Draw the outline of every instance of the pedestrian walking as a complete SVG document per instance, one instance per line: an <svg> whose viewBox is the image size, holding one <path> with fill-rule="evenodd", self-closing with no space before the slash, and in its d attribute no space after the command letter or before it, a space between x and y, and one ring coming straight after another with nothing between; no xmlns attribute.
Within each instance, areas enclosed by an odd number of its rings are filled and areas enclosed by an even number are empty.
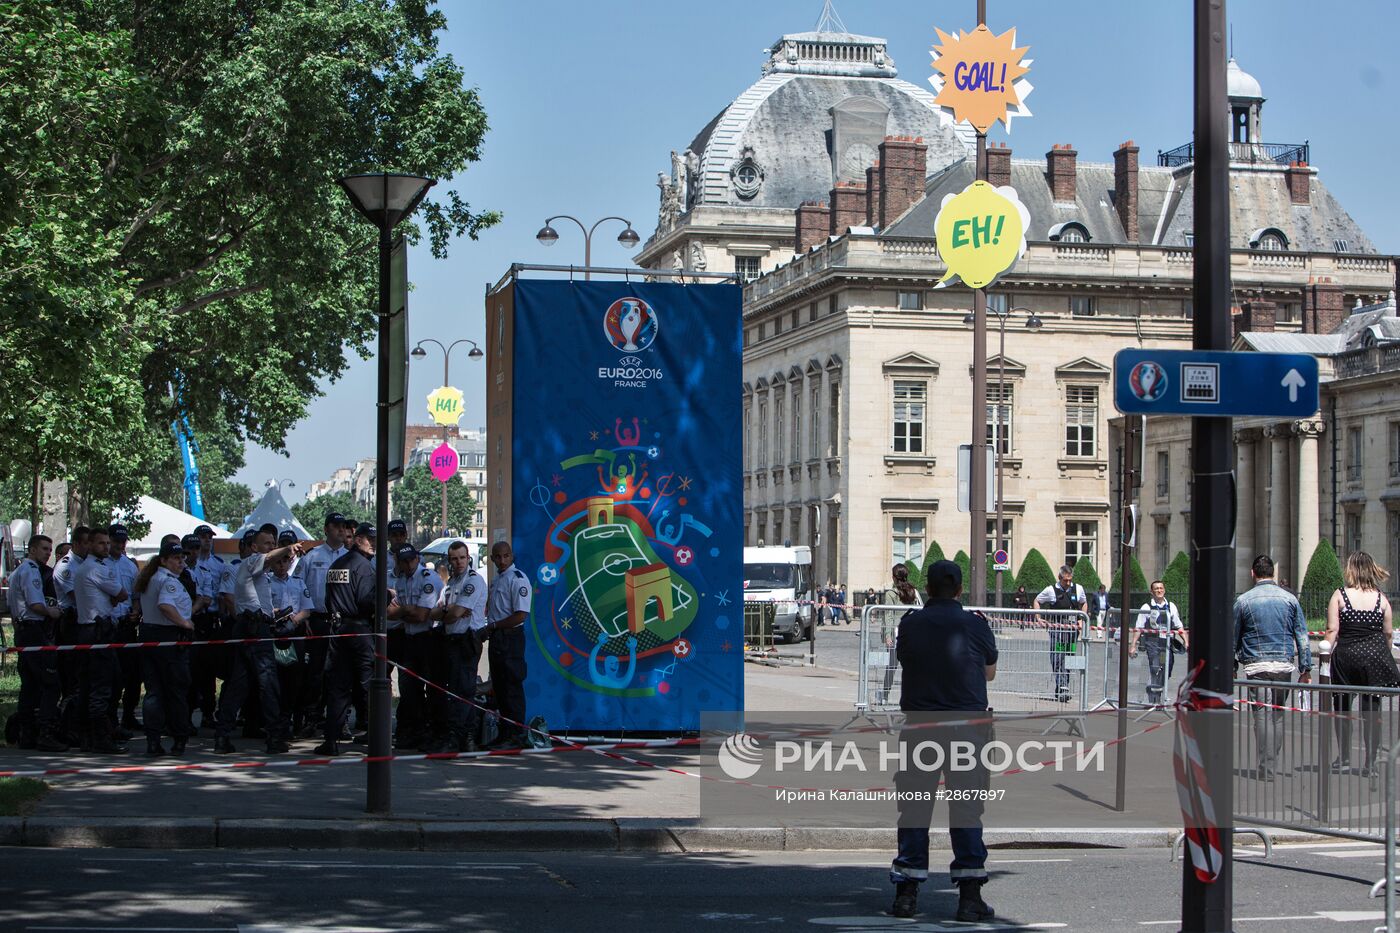
<svg viewBox="0 0 1400 933"><path fill-rule="evenodd" d="M183 755L192 730L190 724L190 650L182 645L140 649L145 695L142 706L142 721L146 739L148 756L159 757L168 754L162 743L163 733L172 736L171 755ZM178 575L184 566L185 554L180 545L170 542L162 546L156 557L152 558L136 578L135 589L141 608L140 636L143 641L168 642L188 639L194 632L194 603Z"/></svg>
<svg viewBox="0 0 1400 933"><path fill-rule="evenodd" d="M498 573L488 587L487 624L480 632L482 638L489 641L488 656L490 679L501 719L499 736L487 748L497 748L526 744L526 737L522 727L526 722L524 683L527 673L524 651L524 624L532 608L532 586L524 573L515 567L513 551L508 541L498 541L491 547L490 558Z"/></svg>
<svg viewBox="0 0 1400 933"><path fill-rule="evenodd" d="M922 729L948 713L984 713L988 708L986 684L995 678L998 653L995 638L985 618L966 610L959 601L962 590L961 570L954 561L940 560L930 566L927 585L929 604L905 614L898 625L897 656L905 674L900 704L908 719L899 739L911 756L915 746L929 741L942 746L968 742L974 749L976 766L968 770L951 767L952 753L928 754L924 759L944 762L936 771L908 765L895 776L899 794L898 851L888 875L897 888L891 914L906 919L916 914L918 886L929 878L929 829L938 787L944 789L949 803L948 826L953 855L948 873L960 892L955 919L964 922L986 921L995 914L982 898L981 889L988 879L982 826L983 802L978 795L989 788L989 776L979 752L990 738L989 724L953 725Z"/></svg>
<svg viewBox="0 0 1400 933"><path fill-rule="evenodd" d="M1136 658L1140 643L1145 651L1149 677L1146 686L1146 702L1152 706L1161 706L1165 689L1172 672L1176 637L1180 636L1181 651L1189 647L1189 635L1182 624L1177 606L1166 598L1164 581L1156 580L1150 584L1150 599L1140 607L1129 642L1129 657Z"/></svg>
<svg viewBox="0 0 1400 933"><path fill-rule="evenodd" d="M1233 610L1235 630L1235 664L1247 680L1259 682L1262 686L1250 688L1249 695L1257 756L1256 777L1271 781L1276 771L1283 740L1283 717L1290 691L1286 686L1273 686L1266 689L1263 684L1285 685L1291 682L1294 671L1299 671L1299 683L1308 683L1311 677L1312 661L1307 628L1302 609L1296 597L1274 581L1275 565L1268 555L1257 556L1251 566L1252 588L1236 598Z"/></svg>
<svg viewBox="0 0 1400 933"><path fill-rule="evenodd" d="M1344 573L1344 586L1334 593L1328 605L1325 639L1331 647L1330 673L1333 684L1342 686L1400 688L1400 672L1390 650L1393 633L1392 607L1380 588L1389 575L1367 552L1357 550L1349 554ZM1359 696L1364 758L1362 768L1364 776L1372 773L1381 749L1380 695L1363 694ZM1352 693L1337 693L1333 700L1344 713L1338 721L1340 754L1333 764L1334 771L1350 766Z"/></svg>
<svg viewBox="0 0 1400 933"><path fill-rule="evenodd" d="M1067 704L1072 697L1069 688L1070 676L1066 668L1066 658L1076 652L1080 633L1080 623L1074 617L1058 616L1049 621L1050 659L1054 679L1056 700ZM1082 586L1073 582L1073 566L1066 564L1059 569L1057 582L1047 587L1036 596L1037 608L1064 611L1085 610L1086 600Z"/></svg>

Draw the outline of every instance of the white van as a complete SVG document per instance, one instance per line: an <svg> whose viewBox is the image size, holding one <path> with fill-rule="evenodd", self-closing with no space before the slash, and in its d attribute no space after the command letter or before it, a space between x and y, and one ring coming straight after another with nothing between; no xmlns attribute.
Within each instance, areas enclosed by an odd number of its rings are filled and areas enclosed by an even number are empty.
<svg viewBox="0 0 1400 933"><path fill-rule="evenodd" d="M811 602L813 598L811 549L806 546L791 547L744 547L744 600L748 601L777 603L773 627L774 636L782 635L790 644L812 637L814 614Z"/></svg>

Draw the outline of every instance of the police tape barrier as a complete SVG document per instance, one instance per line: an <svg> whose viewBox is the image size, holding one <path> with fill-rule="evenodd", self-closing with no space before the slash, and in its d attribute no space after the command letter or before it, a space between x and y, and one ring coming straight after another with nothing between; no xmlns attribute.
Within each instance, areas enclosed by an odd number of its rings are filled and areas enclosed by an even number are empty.
<svg viewBox="0 0 1400 933"><path fill-rule="evenodd" d="M119 649L143 649L169 647L206 647L244 645L272 642L282 643L286 642L386 636L378 633L343 633L341 634L252 637L202 640L118 642L83 644L55 644L4 648L2 653L9 654L40 652L56 652Z"/></svg>

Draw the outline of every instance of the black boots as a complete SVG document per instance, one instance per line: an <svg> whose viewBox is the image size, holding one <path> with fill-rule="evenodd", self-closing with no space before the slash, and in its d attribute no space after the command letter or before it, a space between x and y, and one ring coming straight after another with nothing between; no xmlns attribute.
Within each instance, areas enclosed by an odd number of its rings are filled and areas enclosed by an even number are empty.
<svg viewBox="0 0 1400 933"><path fill-rule="evenodd" d="M214 753L219 754L231 754L236 752L236 748L227 736L217 736L215 740L213 748Z"/></svg>
<svg viewBox="0 0 1400 933"><path fill-rule="evenodd" d="M895 898L890 911L891 915L898 918L913 918L917 912L917 902L918 882L912 881L897 882Z"/></svg>
<svg viewBox="0 0 1400 933"><path fill-rule="evenodd" d="M986 883L986 879L968 879L957 882L959 889L959 900L955 920L963 922L978 922L988 920L994 917L993 909L983 900L980 892L982 887Z"/></svg>

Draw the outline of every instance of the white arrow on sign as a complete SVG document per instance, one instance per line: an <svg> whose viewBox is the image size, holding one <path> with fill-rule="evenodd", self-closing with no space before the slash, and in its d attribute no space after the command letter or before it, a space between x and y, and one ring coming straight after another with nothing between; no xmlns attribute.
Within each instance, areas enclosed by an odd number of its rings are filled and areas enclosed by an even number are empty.
<svg viewBox="0 0 1400 933"><path fill-rule="evenodd" d="M1296 402L1298 398L1298 390L1306 385L1306 379L1295 369L1290 369L1283 379L1281 385L1288 389L1290 403Z"/></svg>

